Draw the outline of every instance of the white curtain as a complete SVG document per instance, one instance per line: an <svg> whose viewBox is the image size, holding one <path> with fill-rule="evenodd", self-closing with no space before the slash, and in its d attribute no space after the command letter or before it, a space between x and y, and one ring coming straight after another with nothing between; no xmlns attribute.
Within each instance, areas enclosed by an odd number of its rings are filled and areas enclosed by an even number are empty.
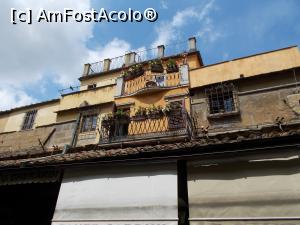
<svg viewBox="0 0 300 225"><path fill-rule="evenodd" d="M283 224L292 223L292 221L272 221L272 218L282 219L291 218L300 218L300 165L299 160L291 160L289 161L279 161L263 162L239 163L223 165L200 166L194 162L190 162L188 168L188 189L191 224L219 224L225 225L229 224L233 225L237 224L241 225L245 224L261 224L265 225L272 224ZM250 218L268 218L268 221L253 222ZM250 221L238 222L224 220L229 219L246 219ZM213 219L217 220L213 222L208 222ZM300 220L298 222L294 224L300 224Z"/></svg>
<svg viewBox="0 0 300 225"><path fill-rule="evenodd" d="M177 224L177 177L176 164L172 165L152 165L147 164L143 165L98 167L88 167L77 169L66 169L61 187L53 220L53 224L64 224L60 221L124 221L138 220L143 221L151 220L156 221L168 221L172 224Z"/></svg>

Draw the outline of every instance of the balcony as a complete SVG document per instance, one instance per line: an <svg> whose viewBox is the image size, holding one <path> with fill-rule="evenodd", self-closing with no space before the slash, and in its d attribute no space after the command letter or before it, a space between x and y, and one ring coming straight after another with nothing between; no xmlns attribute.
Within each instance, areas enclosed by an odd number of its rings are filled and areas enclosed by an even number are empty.
<svg viewBox="0 0 300 225"><path fill-rule="evenodd" d="M95 75L115 70L120 70L125 67L138 63L149 61L159 58L163 58L167 57L174 56L184 53L197 52L196 45L196 39L193 37L189 38L188 42L175 43L170 45L165 49L164 45L157 46L157 48L145 49L147 50L133 51L129 52L124 55L112 58L108 58L97 62L84 64L84 68L83 75L80 79L84 79L90 76Z"/></svg>
<svg viewBox="0 0 300 225"><path fill-rule="evenodd" d="M100 132L100 144L117 143L131 141L145 140L163 138L181 136L188 136L188 128L189 126L186 118L189 116L187 112L180 109L179 110L175 110L167 114L163 114L150 116L140 117L134 117L112 118L109 120L102 121Z"/></svg>
<svg viewBox="0 0 300 225"><path fill-rule="evenodd" d="M167 89L173 87L179 86L180 82L181 74L178 72L168 74L162 73L151 73L151 71L146 71L144 75L128 81L125 81L124 84L123 95L130 95L142 93L149 93L161 90L162 89Z"/></svg>
<svg viewBox="0 0 300 225"><path fill-rule="evenodd" d="M188 77L188 65L184 64L179 66L176 70L167 72L167 69L163 69L162 72L154 72L150 70L144 70L143 68L141 74L128 78L128 75L117 78L116 97L129 96L155 92L163 90L170 89L181 86L189 84Z"/></svg>

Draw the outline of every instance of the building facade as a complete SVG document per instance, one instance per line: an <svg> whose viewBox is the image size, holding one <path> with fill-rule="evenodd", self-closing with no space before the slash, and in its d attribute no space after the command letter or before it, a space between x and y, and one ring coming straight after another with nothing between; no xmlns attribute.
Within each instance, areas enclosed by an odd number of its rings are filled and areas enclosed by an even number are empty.
<svg viewBox="0 0 300 225"><path fill-rule="evenodd" d="M196 38L189 38L186 51L169 54L163 45L151 52L129 52L123 56L94 63L85 64L78 89L71 87L57 99L0 112L0 168L1 224L49 224L58 225L91 224L189 224L193 225L232 224L300 224L300 175L299 168L300 120L300 51L295 46L204 66L200 52L196 49Z"/></svg>

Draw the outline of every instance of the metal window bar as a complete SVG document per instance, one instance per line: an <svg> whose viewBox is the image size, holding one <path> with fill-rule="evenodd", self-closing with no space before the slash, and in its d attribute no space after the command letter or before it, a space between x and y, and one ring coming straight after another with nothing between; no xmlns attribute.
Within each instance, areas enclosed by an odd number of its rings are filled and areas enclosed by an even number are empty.
<svg viewBox="0 0 300 225"><path fill-rule="evenodd" d="M222 84L205 89L205 94L207 99L208 107L209 114L216 114L234 112L238 110L238 104L237 97L234 85L231 83L229 84Z"/></svg>
<svg viewBox="0 0 300 225"><path fill-rule="evenodd" d="M34 110L26 112L23 123L22 128L22 130L32 129L32 128L34 124L35 119L37 112L37 110Z"/></svg>

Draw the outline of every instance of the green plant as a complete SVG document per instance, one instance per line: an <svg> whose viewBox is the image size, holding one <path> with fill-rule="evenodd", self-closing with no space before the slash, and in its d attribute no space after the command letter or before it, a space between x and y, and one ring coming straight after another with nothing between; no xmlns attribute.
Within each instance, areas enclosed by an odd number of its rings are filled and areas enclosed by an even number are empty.
<svg viewBox="0 0 300 225"><path fill-rule="evenodd" d="M148 108L148 115L160 114L161 113L163 109L162 106L156 106L153 104L152 106Z"/></svg>
<svg viewBox="0 0 300 225"><path fill-rule="evenodd" d="M135 116L146 116L147 114L147 109L143 107L139 106L136 110L135 112Z"/></svg>
<svg viewBox="0 0 300 225"><path fill-rule="evenodd" d="M156 65L162 65L162 60L160 59L156 59L149 62L149 63L151 66Z"/></svg>
<svg viewBox="0 0 300 225"><path fill-rule="evenodd" d="M177 67L177 62L176 64L175 60L171 59L169 59L167 63L167 67Z"/></svg>
<svg viewBox="0 0 300 225"><path fill-rule="evenodd" d="M128 116L126 112L125 113L122 109L118 109L115 113L116 114L114 114L116 118L128 117L126 116Z"/></svg>

